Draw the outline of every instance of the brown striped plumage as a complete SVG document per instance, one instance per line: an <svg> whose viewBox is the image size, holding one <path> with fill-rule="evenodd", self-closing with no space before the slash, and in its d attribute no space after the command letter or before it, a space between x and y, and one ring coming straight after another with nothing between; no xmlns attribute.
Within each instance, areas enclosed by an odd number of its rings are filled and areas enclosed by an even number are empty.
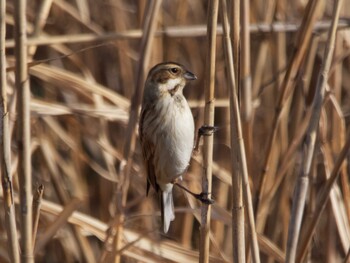
<svg viewBox="0 0 350 263"><path fill-rule="evenodd" d="M184 173L188 166L192 153L194 138L194 124L191 111L185 98L182 91L187 81L196 79L195 75L185 69L182 65L171 62L159 64L152 68L149 73L145 85L140 121L139 126L139 131L147 175L147 194L151 185L159 195L164 233L168 231L170 223L175 217L174 212L172 196L173 181Z"/></svg>

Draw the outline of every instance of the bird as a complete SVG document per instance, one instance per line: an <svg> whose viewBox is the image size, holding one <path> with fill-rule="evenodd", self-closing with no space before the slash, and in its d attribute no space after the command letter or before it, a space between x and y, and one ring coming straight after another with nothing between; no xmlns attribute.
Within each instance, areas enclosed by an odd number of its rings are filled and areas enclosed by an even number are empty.
<svg viewBox="0 0 350 263"><path fill-rule="evenodd" d="M149 72L145 83L139 125L139 134L146 173L147 173L147 181L146 194L148 195L151 185L157 194L160 202L161 217L164 233L168 232L171 223L175 218L173 196L173 187L176 181L182 179L182 175L187 171L190 161L194 144L195 127L192 113L187 101L183 94L183 90L187 83L197 79L196 75L186 69L183 65L173 62L166 62L155 65Z"/></svg>

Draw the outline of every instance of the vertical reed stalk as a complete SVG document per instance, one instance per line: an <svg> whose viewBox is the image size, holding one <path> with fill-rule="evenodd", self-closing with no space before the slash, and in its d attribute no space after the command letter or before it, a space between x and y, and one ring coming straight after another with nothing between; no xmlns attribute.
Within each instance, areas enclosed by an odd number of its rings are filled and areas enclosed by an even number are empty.
<svg viewBox="0 0 350 263"><path fill-rule="evenodd" d="M232 32L233 52L234 66L235 80L236 86L238 89L238 93L239 91L239 85L238 76L240 76L239 69L240 69L239 64L240 66L240 51L239 53L240 47L240 0L232 0L233 2L232 6L233 10L232 11L233 15L232 28ZM239 100L239 95L238 98Z"/></svg>
<svg viewBox="0 0 350 263"><path fill-rule="evenodd" d="M252 118L253 112L252 101L252 83L250 58L250 50L251 46L250 39L250 31L249 27L250 21L250 2L242 0L240 8L241 8L241 38L239 66L240 66L239 75L237 75L238 83L237 89L240 96L238 99L239 106L241 110L242 126L242 135L244 139L245 149L245 155L247 163L247 167L251 168L250 167L251 162L253 154L253 132L252 128L253 128ZM247 253L247 257L248 262L250 261L249 257L249 253ZM247 251L250 249L248 244Z"/></svg>
<svg viewBox="0 0 350 263"><path fill-rule="evenodd" d="M238 80L238 85L236 86L236 90L240 96L238 99L238 106L241 110L242 130L242 137L245 148L245 155L248 167L250 167L248 164L251 163L252 151L252 125L250 121L252 114L252 102L251 79L250 50L250 40L249 19L250 5L249 1L242 0L240 8L241 8L241 32L240 30L241 38L239 68L240 68L239 73L236 77ZM242 169L239 164L237 169L238 173L234 176L240 181L239 184L234 186L237 187L234 191L239 191L236 194L237 198L242 198ZM238 160L238 152L234 150L236 157L236 163ZM239 135L235 131L234 138L239 138ZM247 251L249 252L250 246L251 245L247 244ZM247 259L250 263L249 253L247 254ZM231 140L231 150L236 149L232 147L232 138ZM244 219L244 209L241 209L243 214L242 216ZM233 209L240 209L238 205L237 207L233 207ZM231 116L231 125L233 125L233 120ZM234 109L230 106L231 112ZM237 140L234 145L238 145ZM233 96L231 96L231 105Z"/></svg>
<svg viewBox="0 0 350 263"><path fill-rule="evenodd" d="M205 102L204 124L210 126L214 125L215 100L214 96L215 84L215 72L216 50L216 44L217 22L219 0L210 0L207 12L207 55L206 59ZM211 205L202 204L201 213L200 242L200 251L199 262L204 263L209 262L209 256L210 248L209 239L211 215ZM212 184L212 169L213 147L213 135L204 137L203 152L203 163L204 173L202 181L202 191L208 193L208 198L211 198Z"/></svg>
<svg viewBox="0 0 350 263"><path fill-rule="evenodd" d="M336 35L336 29L338 24L340 9L343 0L338 0L333 11L332 23L329 32L324 55L324 59L317 83L315 96L313 102L313 110L307 132L305 136L303 148L304 148L302 168L301 169L293 198L293 202L292 213L289 226L286 256L286 262L290 263L295 262L296 252L303 214L305 204L308 185L308 178L314 153L317 134L321 112L326 90L328 75L332 60Z"/></svg>
<svg viewBox="0 0 350 263"><path fill-rule="evenodd" d="M347 138L345 144L342 149L334 165L331 175L323 189L318 198L318 202L316 206L315 211L317 211L309 222L307 227L305 231L305 237L300 243L300 250L297 255L297 259L296 262L302 262L306 255L308 250L307 249L311 241L316 228L320 218L326 206L334 183L338 178L340 173L341 167L344 161L347 157L349 153L350 149L350 130L347 134Z"/></svg>
<svg viewBox="0 0 350 263"><path fill-rule="evenodd" d="M15 213L15 209L13 197L13 188L11 172L11 155L10 146L9 123L9 117L7 97L6 65L5 52L6 20L5 22L6 12L6 0L0 0L0 78L1 100L1 104L0 112L2 117L0 126L1 138L1 178L3 191L5 218L6 229L7 233L8 251L11 262L16 263L20 262L18 241L16 224Z"/></svg>
<svg viewBox="0 0 350 263"><path fill-rule="evenodd" d="M115 240L115 248L117 252L121 247L121 241L124 218L123 209L125 207L127 200L127 196L130 180L130 173L132 165L132 155L134 151L136 142L136 129L139 117L139 108L141 103L143 92L144 83L146 76L146 71L149 63L155 31L156 29L158 15L162 1L163 0L154 0L149 5L148 12L145 16L143 33L140 46L140 54L138 68L136 77L137 77L135 90L131 102L128 125L127 127L123 155L123 161L121 165L121 182L118 186L121 196L121 203L119 209L119 223ZM115 262L120 262L120 254L117 254Z"/></svg>
<svg viewBox="0 0 350 263"><path fill-rule="evenodd" d="M232 231L233 253L234 262L245 262L245 242L244 219L243 189L242 184L242 172L237 158L231 158L235 160L232 164L232 174L232 194L233 203L232 216ZM230 94L232 92L237 92L238 99L240 102L241 93L239 77L240 75L240 42L241 38L240 23L241 13L240 4L241 0L233 0L233 11L232 9L233 16L232 39L233 44L234 76L231 76L235 82L236 89L233 91L228 78ZM227 28L228 26L226 21L225 12L226 8L225 7L226 1L222 1L222 18L224 26L224 32L225 42L229 41L227 40ZM233 139L238 137L234 130L230 127L230 132L234 132L230 140L232 142ZM226 61L230 60L227 50L226 53ZM229 76L231 74L230 67L227 71ZM230 119L232 119L232 111L230 108ZM233 149L231 144L231 155L233 155ZM226 64L229 65L228 61Z"/></svg>
<svg viewBox="0 0 350 263"><path fill-rule="evenodd" d="M238 151L234 151L233 145L235 145L235 140L238 136L236 131L231 125L230 130L231 134L230 138L231 146L231 156L232 178L232 200L233 204L232 213L232 244L233 262L242 263L246 262L245 253L245 242L244 219L243 188L242 190L242 174L238 156L236 155ZM224 33L223 36L224 41L225 57L227 68L227 79L230 96L230 122L232 126L234 122L232 111L233 113L233 109L231 104L233 96L233 92L237 94L238 88L238 82L236 78L239 66L239 59L233 56L233 51L238 57L239 53L239 44L236 39L234 42L235 47L232 52L232 47L230 39L230 30L227 12L227 4L226 0L221 0L221 13ZM236 29L233 33L234 35L240 32ZM237 64L233 65L233 58ZM235 10L233 11L239 14L239 11ZM235 16L235 22L237 22L237 16ZM234 28L238 26L234 22Z"/></svg>
<svg viewBox="0 0 350 263"><path fill-rule="evenodd" d="M239 185L234 185L243 181L243 186L245 202L247 207L248 221L250 229L250 239L252 250L253 262L260 262L259 250L256 232L255 228L254 215L250 190L249 185L248 173L245 152L245 148L242 133L242 129L240 116L235 78L235 74L233 60L233 53L230 38L230 32L228 20L226 4L226 0L222 0L222 13L224 32L225 54L226 63L228 67L229 78L228 82L230 89L230 106L231 140L231 159L232 171L236 172L235 176L232 176L233 192L237 190L237 187L242 187ZM236 256L234 259L235 262L245 262L244 254L245 254L244 240L235 240L238 238L242 238L242 231L244 237L244 221L242 225L238 226L242 229L237 229L237 233L233 229L233 234L238 234L237 237L233 236L233 240L240 243L239 247L234 247L237 245L233 243L233 250L238 249ZM233 214L237 213L237 211L242 210L242 215L239 216L244 218L243 207L240 203L241 207L233 207ZM241 179L237 180L234 177L243 176ZM232 222L234 228L237 222ZM237 200L233 200L234 205ZM236 197L233 194L233 199Z"/></svg>
<svg viewBox="0 0 350 263"><path fill-rule="evenodd" d="M31 157L30 142L30 93L29 80L27 66L27 51L26 20L26 0L15 0L15 37L16 45L15 49L16 61L16 84L18 100L17 114L18 144L18 172L19 182L20 204L20 219L21 225L20 229L21 235L21 263L33 262L32 233L32 211L31 207L32 199Z"/></svg>
<svg viewBox="0 0 350 263"><path fill-rule="evenodd" d="M241 10L241 44L240 48L241 52L241 61L240 79L239 83L242 97L242 118L246 125L246 135L249 135L251 132L249 122L251 118L252 112L252 100L251 81L251 77L250 52L250 39L249 18L250 6L249 1L242 1ZM251 136L246 136L246 140L251 140ZM251 145L251 142L246 142L246 145Z"/></svg>
<svg viewBox="0 0 350 263"><path fill-rule="evenodd" d="M129 122L127 128L124 150L123 158L126 162L126 167L122 170L123 176L121 185L123 188L123 197L122 201L125 205L129 183L129 176L131 168L132 160L132 154L135 148L136 140L136 127L138 122L139 114L139 108L141 103L143 92L144 82L146 77L146 73L150 58L152 48L153 38L156 28L157 23L157 19L160 7L162 0L154 0L150 5L149 10L149 14L147 12L144 26L143 35L141 40L140 53L140 61L136 76L137 76L136 85L134 93L131 101Z"/></svg>
<svg viewBox="0 0 350 263"><path fill-rule="evenodd" d="M35 248L35 243L37 231L40 215L41 203L43 195L44 189L44 185L41 184L36 190L33 197L33 241L32 239L33 245L34 250Z"/></svg>

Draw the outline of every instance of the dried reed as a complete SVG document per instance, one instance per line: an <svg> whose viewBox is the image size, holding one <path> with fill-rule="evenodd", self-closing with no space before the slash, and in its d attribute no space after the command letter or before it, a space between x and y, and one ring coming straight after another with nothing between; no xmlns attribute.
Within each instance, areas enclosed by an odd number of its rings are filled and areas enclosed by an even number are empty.
<svg viewBox="0 0 350 263"><path fill-rule="evenodd" d="M20 262L18 241L16 224L14 200L13 199L13 182L11 172L11 157L9 131L9 118L7 94L6 64L5 49L6 24L5 20L6 8L6 0L1 0L0 3L0 78L1 100L1 107L0 111L2 116L1 127L0 134L1 132L1 179L4 198L4 206L7 237L9 256L11 262L16 263Z"/></svg>
<svg viewBox="0 0 350 263"><path fill-rule="evenodd" d="M253 208L250 188L249 185L248 173L245 148L242 133L242 127L239 110L238 96L234 72L233 52L230 39L228 18L226 4L225 0L223 0L222 3L224 30L225 41L226 63L228 66L228 78L230 93L230 111L231 133L231 160L232 170L236 172L232 176L233 191L241 192L239 188L243 188L245 203L247 207L248 220L248 224L250 228L250 244L252 247L253 262L260 262L259 250L255 227ZM244 231L244 213L243 204L241 200L233 200L232 219L232 226L235 230L235 224L238 224L237 231L233 230L233 245L234 260L238 262L245 262L244 239L243 235ZM233 198L241 198L241 196L233 195Z"/></svg>
<svg viewBox="0 0 350 263"><path fill-rule="evenodd" d="M208 31L207 44L206 69L205 92L204 125L209 126L214 126L214 120L215 100L214 96L215 88L215 77L216 55L216 40L217 24L219 4L219 0L210 0L208 6L207 33ZM207 196L210 200L212 193L212 171L213 145L214 139L212 134L208 136L204 136L203 151L203 170L204 172L202 182L202 191L207 194ZM209 236L211 217L211 206L207 204L202 204L201 211L201 216L199 262L201 263L205 263L209 262L210 247L209 240Z"/></svg>
<svg viewBox="0 0 350 263"><path fill-rule="evenodd" d="M27 44L26 21L26 0L15 1L15 37L16 45L15 49L16 55L16 84L18 100L17 107L17 125L18 141L18 170L20 201L20 230L21 236L20 240L21 248L21 262L34 262L32 243L32 210L31 206L32 198L32 176L31 172L30 131L30 90L27 65Z"/></svg>
<svg viewBox="0 0 350 263"><path fill-rule="evenodd" d="M33 242L33 248L35 249L36 236L40 215L41 204L43 196L44 191L44 187L43 185L39 185L35 192L33 196Z"/></svg>
<svg viewBox="0 0 350 263"><path fill-rule="evenodd" d="M120 243L123 230L124 216L124 208L126 205L130 181L132 162L132 154L135 148L136 142L136 128L139 116L139 108L141 104L143 89L143 84L146 78L146 69L149 63L152 44L157 23L157 18L162 0L153 0L148 7L149 13L146 13L143 35L140 46L139 65L137 71L137 75L136 84L130 107L129 120L126 132L127 135L125 139L123 154L123 160L120 165L121 169L120 170L121 180L118 185L119 198L118 205L122 205L118 209L118 214L116 215L119 219L117 221L117 230L115 240L115 247L116 251L121 249ZM120 253L117 253L115 263L120 262Z"/></svg>
<svg viewBox="0 0 350 263"><path fill-rule="evenodd" d="M315 262L345 262L349 260L350 234L349 148L350 79L350 42L349 33L350 1L343 1L333 51L327 47L329 29L335 28L332 2L319 0L301 1L270 0L243 2L239 0L213 1L125 1L64 1L60 0L28 1L18 9L20 1L6 1L6 12L2 0L0 62L2 104L2 188L0 201L5 208L0 213L4 223L1 229L4 239L0 247L0 262L19 262L21 249L23 262L65 262L256 262L302 261L306 258ZM159 227L160 210L154 199L145 195L146 182L136 128L145 75L152 65L164 61L175 61L183 64L197 75L198 79L183 90L192 110L197 128L205 124L219 127L214 136L207 137L199 149L203 154L194 155L187 174L183 175L183 184L195 192L207 191L216 202L208 209L204 205L202 221L199 202L178 190L174 190L176 218L165 237ZM296 215L292 206L294 185L298 184L298 173L305 161L302 149L310 123L318 123L309 175L306 199L293 200L304 207L299 226L294 234L295 246L287 248L289 223ZM312 101L316 94L322 62L331 53L325 96L319 117L314 119ZM45 186L40 211L32 197L31 192L38 185ZM21 28L20 41L16 40L15 28L26 21L26 26ZM31 132L20 135L13 132L24 129ZM221 12L217 19L207 12ZM26 140L21 149L16 142ZM250 191L256 205L252 207ZM20 247L16 236L18 230Z"/></svg>

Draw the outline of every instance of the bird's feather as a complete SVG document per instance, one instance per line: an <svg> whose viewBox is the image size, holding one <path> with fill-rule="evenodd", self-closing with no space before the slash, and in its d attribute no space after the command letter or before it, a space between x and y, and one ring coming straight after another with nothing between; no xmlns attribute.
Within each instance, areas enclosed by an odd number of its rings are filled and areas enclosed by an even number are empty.
<svg viewBox="0 0 350 263"><path fill-rule="evenodd" d="M144 132L143 127L144 119L147 115L147 111L143 110L141 113L141 117L140 121L139 132L143 155L144 159L144 163L147 173L147 181L146 194L148 195L149 190L151 184L153 188L154 188L157 193L159 189L156 178L154 165L153 163L155 147L151 140L146 140L144 137Z"/></svg>
<svg viewBox="0 0 350 263"><path fill-rule="evenodd" d="M160 198L161 210L161 214L163 229L164 233L167 233L169 229L170 223L172 221L175 219L174 208L173 197L172 190L170 190L165 191L161 191L159 192Z"/></svg>

